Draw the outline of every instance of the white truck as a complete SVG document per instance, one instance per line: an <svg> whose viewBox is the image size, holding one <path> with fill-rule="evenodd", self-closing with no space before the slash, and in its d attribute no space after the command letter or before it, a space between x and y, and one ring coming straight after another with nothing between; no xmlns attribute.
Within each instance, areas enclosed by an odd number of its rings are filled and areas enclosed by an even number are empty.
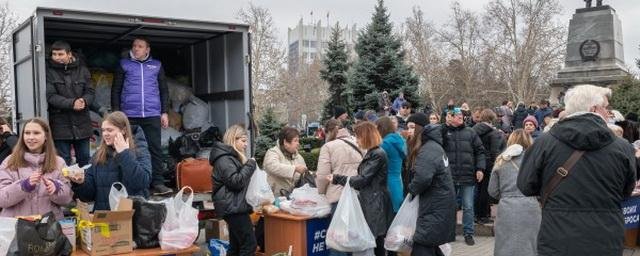
<svg viewBox="0 0 640 256"><path fill-rule="evenodd" d="M44 8L38 7L32 15L13 32L14 111L13 115L17 129L22 128L20 124L32 117L47 117L46 82L46 62L50 57L49 47L55 40L63 40L69 42L73 51L80 51L85 57L90 71L98 68L106 72L114 72L115 68L112 64L130 48L133 38L140 36L147 38L151 43L151 55L162 62L168 77L181 77L192 89L195 96L209 104L209 121L224 130L231 125L238 123L251 124L251 120L250 43L249 25L145 16L62 9Z"/></svg>

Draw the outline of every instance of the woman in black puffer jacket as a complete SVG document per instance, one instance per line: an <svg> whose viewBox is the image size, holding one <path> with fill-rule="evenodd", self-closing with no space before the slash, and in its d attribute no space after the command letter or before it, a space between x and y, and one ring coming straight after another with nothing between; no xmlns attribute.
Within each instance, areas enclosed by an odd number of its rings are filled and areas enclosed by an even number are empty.
<svg viewBox="0 0 640 256"><path fill-rule="evenodd" d="M443 139L439 125L429 125L424 128L417 143L421 144L419 152L415 160L410 166L413 175L408 188L411 198L419 195L419 210L413 242L412 255L419 256L443 255L438 246L455 240L455 218L456 207L454 187L452 178L448 168L448 159L442 147Z"/></svg>
<svg viewBox="0 0 640 256"><path fill-rule="evenodd" d="M227 222L229 231L230 245L229 255L250 256L255 255L257 244L253 229L253 226L249 216L252 212L252 207L246 202L245 197L251 176L256 169L256 161L253 159L247 159L245 155L248 137L247 131L241 125L234 125L227 129L223 139L224 143L216 142L213 146L209 160L215 171L213 173L213 189L212 196L217 216L221 217Z"/></svg>

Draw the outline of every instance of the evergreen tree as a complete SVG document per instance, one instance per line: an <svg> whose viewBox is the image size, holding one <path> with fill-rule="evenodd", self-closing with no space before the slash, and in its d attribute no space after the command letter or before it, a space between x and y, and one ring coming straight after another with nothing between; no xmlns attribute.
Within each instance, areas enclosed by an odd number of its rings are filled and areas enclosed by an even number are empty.
<svg viewBox="0 0 640 256"><path fill-rule="evenodd" d="M256 144L255 157L257 163L261 165L263 160L264 156L269 148L273 147L276 143L278 134L281 129L286 125L278 121L276 116L272 108L268 108L258 123L260 134L256 139L255 146Z"/></svg>
<svg viewBox="0 0 640 256"><path fill-rule="evenodd" d="M359 57L354 65L348 80L349 93L352 93L353 101L357 108L377 109L379 95L384 91L388 91L392 102L400 92L404 92L405 97L416 109L422 105L418 93L418 85L419 81L412 68L405 63L405 53L400 39L393 35L392 26L383 0L379 0L372 18L372 21L358 37L355 49Z"/></svg>
<svg viewBox="0 0 640 256"><path fill-rule="evenodd" d="M342 32L337 22L334 28L333 28L331 37L325 57L323 60L323 68L320 72L320 77L329 84L328 90L329 96L324 105L322 120L327 120L333 117L334 109L337 106L345 107L349 111L351 110L346 89L348 64L348 59L345 42L341 38Z"/></svg>
<svg viewBox="0 0 640 256"><path fill-rule="evenodd" d="M637 114L640 113L640 81L633 76L629 76L618 85L614 86L612 89L612 95L610 100L610 104L612 108L618 110L624 115L628 113L633 112Z"/></svg>

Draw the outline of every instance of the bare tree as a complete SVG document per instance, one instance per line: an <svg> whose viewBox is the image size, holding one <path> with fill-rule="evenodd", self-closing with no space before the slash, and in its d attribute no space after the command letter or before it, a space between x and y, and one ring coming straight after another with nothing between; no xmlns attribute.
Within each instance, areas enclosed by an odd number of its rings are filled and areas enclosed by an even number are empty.
<svg viewBox="0 0 640 256"><path fill-rule="evenodd" d="M285 60L283 51L277 38L277 31L270 11L266 8L249 3L248 8L241 9L237 14L238 19L250 25L251 41L251 67L252 87L254 98L254 112L256 116L260 116L270 101L270 94L277 81L278 72L282 67Z"/></svg>
<svg viewBox="0 0 640 256"><path fill-rule="evenodd" d="M324 103L328 96L328 84L320 78L320 71L322 68L322 64L319 58L314 58L313 62L300 65L295 72L283 69L278 77L278 81L277 85L274 89L272 95L277 98L279 102L283 102L284 104L279 112L289 124L297 124L302 125L301 120L302 114L306 115L309 122L322 119L322 111Z"/></svg>
<svg viewBox="0 0 640 256"><path fill-rule="evenodd" d="M527 100L538 98L540 94L546 94L548 90L548 85L561 65L564 56L566 28L554 21L560 15L562 10L557 0L538 1L524 0L495 0L488 4L484 18L485 32L484 40L486 49L491 49L490 53L492 62L486 62L492 70L499 83L504 85L510 99L523 102Z"/></svg>
<svg viewBox="0 0 640 256"><path fill-rule="evenodd" d="M423 11L418 7L413 8L412 16L407 19L404 25L404 32L402 36L404 40L407 56L407 60L413 67L420 80L420 86L421 94L424 100L435 109L443 105L453 88L449 82L450 78L446 70L447 64L446 56L443 50L444 45L438 40L438 36L433 24L425 20Z"/></svg>
<svg viewBox="0 0 640 256"><path fill-rule="evenodd" d="M479 21L478 15L468 10L463 9L459 2L454 2L451 7L452 15L449 22L438 32L440 39L447 46L448 60L447 69L450 77L448 85L452 88L451 95L459 99L465 99L472 105L478 98L478 90L482 88L480 74L482 46L481 27Z"/></svg>
<svg viewBox="0 0 640 256"><path fill-rule="evenodd" d="M15 14L11 12L8 6L8 2L3 5L0 5L0 116L6 117L11 115L13 107L11 81L13 80L11 76L12 62L11 56L12 44L12 36L11 32L16 28L17 22Z"/></svg>

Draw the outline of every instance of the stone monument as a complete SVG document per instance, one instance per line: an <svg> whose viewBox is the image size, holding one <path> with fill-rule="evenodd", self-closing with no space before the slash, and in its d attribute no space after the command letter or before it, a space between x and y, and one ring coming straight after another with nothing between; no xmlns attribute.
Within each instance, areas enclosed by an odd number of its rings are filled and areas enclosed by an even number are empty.
<svg viewBox="0 0 640 256"><path fill-rule="evenodd" d="M582 84L591 84L605 86L616 84L629 75L624 60L622 28L621 23L616 13L615 9L598 1L597 6L591 8L591 1L585 0L587 8L577 9L570 22L568 35L566 56L564 68L559 71L556 78L551 82L551 93L550 100L551 104L562 103L564 92L572 86Z"/></svg>

